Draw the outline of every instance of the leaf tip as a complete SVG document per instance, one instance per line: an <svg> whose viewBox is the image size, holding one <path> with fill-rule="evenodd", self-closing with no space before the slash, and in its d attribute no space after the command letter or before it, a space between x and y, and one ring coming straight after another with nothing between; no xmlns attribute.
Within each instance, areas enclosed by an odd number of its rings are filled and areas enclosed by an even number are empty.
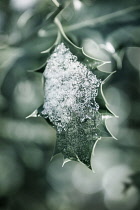
<svg viewBox="0 0 140 210"><path fill-rule="evenodd" d="M27 119L31 117L39 117L41 115L39 115L37 110L33 111L30 115L26 116L25 120L26 119Z"/></svg>
<svg viewBox="0 0 140 210"><path fill-rule="evenodd" d="M70 159L66 158L65 158L63 162L62 167L64 167L64 166L67 162L72 161Z"/></svg>
<svg viewBox="0 0 140 210"><path fill-rule="evenodd" d="M54 159L55 155L52 155L51 159L50 157L50 162Z"/></svg>

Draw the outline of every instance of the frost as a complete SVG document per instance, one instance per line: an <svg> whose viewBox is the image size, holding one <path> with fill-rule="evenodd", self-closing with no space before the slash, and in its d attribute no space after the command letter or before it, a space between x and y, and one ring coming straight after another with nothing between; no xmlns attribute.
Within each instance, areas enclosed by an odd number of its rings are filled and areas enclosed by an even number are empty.
<svg viewBox="0 0 140 210"><path fill-rule="evenodd" d="M70 123L75 119L79 124L88 120L92 121L92 129L96 128L100 122L100 115L98 111L99 107L95 100L98 93L98 89L101 83L101 80L97 79L96 75L95 75L84 65L77 60L77 56L73 55L67 47L62 43L56 47L54 51L51 55L47 62L46 68L44 72L45 81L44 100L44 104L42 114L52 122L56 127L59 134L63 130L67 130Z"/></svg>

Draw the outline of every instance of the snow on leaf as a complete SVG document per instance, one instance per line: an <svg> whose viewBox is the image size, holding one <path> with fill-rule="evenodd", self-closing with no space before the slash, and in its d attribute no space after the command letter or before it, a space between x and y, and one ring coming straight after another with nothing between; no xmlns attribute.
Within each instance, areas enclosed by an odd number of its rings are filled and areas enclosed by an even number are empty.
<svg viewBox="0 0 140 210"><path fill-rule="evenodd" d="M46 67L44 73L45 82L44 99L44 103L43 107L44 109L41 113L44 117L49 119L53 124L56 128L57 132L57 140L54 155L58 153L62 153L64 155L64 159L67 159L79 161L91 168L90 159L93 147L97 139L98 139L105 134L105 136L111 136L108 131L102 124L102 128L104 128L103 133L98 127L102 122L102 115L99 111L100 105L96 102L96 98L98 95L98 90L102 83L101 79L98 79L94 73L90 70L88 65L79 62L78 57L72 54L70 50L66 47L64 43L60 43L55 49L47 61Z"/></svg>
<svg viewBox="0 0 140 210"><path fill-rule="evenodd" d="M36 116L42 116L56 128L57 134L57 139L54 154L62 153L64 157L64 163L70 160L78 161L84 164L91 169L90 161L92 152L95 147L97 141L102 137L110 137L112 136L106 127L105 122L106 117L114 115L107 107L107 103L105 100L102 90L102 86L109 74L109 73L98 70L98 66L108 63L88 56L87 56L82 48L78 47L71 42L65 34L62 26L59 20L56 17L55 22L59 29L58 36L56 41L53 46L43 53L46 53L47 61L37 72L43 72L44 80L44 104L39 107L35 112Z"/></svg>

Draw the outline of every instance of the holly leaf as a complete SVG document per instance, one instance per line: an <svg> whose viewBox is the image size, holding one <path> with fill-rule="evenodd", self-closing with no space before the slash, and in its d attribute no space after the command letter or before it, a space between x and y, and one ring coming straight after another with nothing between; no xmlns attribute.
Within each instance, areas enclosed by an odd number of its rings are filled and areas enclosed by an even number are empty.
<svg viewBox="0 0 140 210"><path fill-rule="evenodd" d="M98 67L107 63L106 61L99 60L86 55L83 48L78 47L70 41L64 32L63 28L58 18L54 19L59 29L57 38L52 47L45 51L47 59L46 63L36 71L44 74L44 89L45 94L44 99L44 103L28 117L36 117L41 116L43 117L56 128L57 134L56 147L55 145L54 155L62 153L64 157L64 163L70 160L78 161L84 164L91 169L90 159L93 148L95 149L96 142L102 137L112 137L105 124L105 119L109 116L113 115L110 110L107 109L106 103L102 91L102 85L109 76L111 74L99 70ZM98 103L94 100L97 98Z"/></svg>

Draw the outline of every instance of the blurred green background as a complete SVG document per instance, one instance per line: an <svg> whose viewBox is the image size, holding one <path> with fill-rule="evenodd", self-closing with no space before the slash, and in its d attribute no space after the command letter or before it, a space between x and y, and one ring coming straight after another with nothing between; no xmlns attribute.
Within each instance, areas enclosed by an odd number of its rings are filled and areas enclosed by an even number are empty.
<svg viewBox="0 0 140 210"><path fill-rule="evenodd" d="M140 131L139 127L140 123L140 85L139 81L140 77L140 1L120 0L116 1L106 0L85 0L62 1L71 4L58 16L68 37L78 46L83 46L86 53L91 56L112 62L101 67L101 70L110 72L117 71L103 87L104 93L109 104L109 108L120 117L107 120L107 126L113 134L118 140L104 138L99 141L96 148L94 156L91 157L91 162L95 173L79 163L70 161L62 169L63 156L59 155L50 161L53 151L56 139L55 130L41 118L34 118L26 119L24 118L43 103L43 97L42 76L36 73L32 73L28 71L36 68L45 62L45 55L40 52L47 49L54 43L57 33L57 28L53 22L45 25L45 18L57 9L51 0L1 0L0 3L0 210L83 210L87 209L92 210L140 210Z"/></svg>

